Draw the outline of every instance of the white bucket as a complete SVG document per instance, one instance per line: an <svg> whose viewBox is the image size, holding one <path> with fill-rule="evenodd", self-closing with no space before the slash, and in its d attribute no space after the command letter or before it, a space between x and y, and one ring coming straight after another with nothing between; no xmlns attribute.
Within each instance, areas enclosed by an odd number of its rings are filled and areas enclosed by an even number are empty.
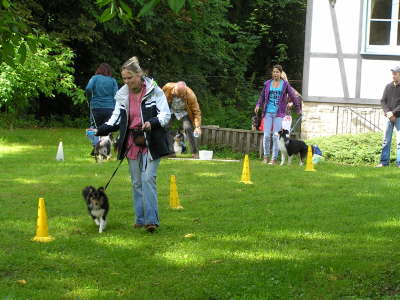
<svg viewBox="0 0 400 300"><path fill-rule="evenodd" d="M213 155L213 151L201 150L199 152L199 159L202 160L212 160Z"/></svg>

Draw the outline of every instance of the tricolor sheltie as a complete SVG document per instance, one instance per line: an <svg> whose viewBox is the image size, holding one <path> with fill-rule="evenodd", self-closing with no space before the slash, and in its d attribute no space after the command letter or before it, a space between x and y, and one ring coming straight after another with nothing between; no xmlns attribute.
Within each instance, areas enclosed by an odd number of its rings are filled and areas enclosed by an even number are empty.
<svg viewBox="0 0 400 300"><path fill-rule="evenodd" d="M103 187L97 189L92 186L88 186L83 189L82 194L85 200L89 214L94 220L95 224L99 226L99 233L101 233L105 230L107 222L106 217L108 213L109 207L108 198Z"/></svg>

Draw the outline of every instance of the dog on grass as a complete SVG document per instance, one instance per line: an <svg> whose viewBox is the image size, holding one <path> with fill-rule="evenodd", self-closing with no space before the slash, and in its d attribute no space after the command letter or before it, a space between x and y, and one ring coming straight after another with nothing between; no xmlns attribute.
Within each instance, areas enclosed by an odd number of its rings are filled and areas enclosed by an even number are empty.
<svg viewBox="0 0 400 300"><path fill-rule="evenodd" d="M95 224L99 226L99 233L101 233L105 230L107 223L106 219L109 209L109 205L108 198L103 187L97 189L92 186L87 186L82 190L82 194L85 200L89 214L92 217Z"/></svg>
<svg viewBox="0 0 400 300"><path fill-rule="evenodd" d="M299 155L300 159L300 166L304 163L306 159L308 148L304 141L292 139L290 137L289 130L283 129L277 133L279 141L278 145L281 153L281 164L279 165L284 165L286 159L288 156L288 164L291 164L293 156Z"/></svg>
<svg viewBox="0 0 400 300"><path fill-rule="evenodd" d="M94 147L93 155L94 155L96 162L102 161L105 160L109 160L111 157L111 151L113 143L112 135L111 134L109 135L100 137L98 142Z"/></svg>
<svg viewBox="0 0 400 300"><path fill-rule="evenodd" d="M184 141L184 134L178 131L174 138L173 148L176 155L180 155L181 153L185 153L186 151L186 147Z"/></svg>

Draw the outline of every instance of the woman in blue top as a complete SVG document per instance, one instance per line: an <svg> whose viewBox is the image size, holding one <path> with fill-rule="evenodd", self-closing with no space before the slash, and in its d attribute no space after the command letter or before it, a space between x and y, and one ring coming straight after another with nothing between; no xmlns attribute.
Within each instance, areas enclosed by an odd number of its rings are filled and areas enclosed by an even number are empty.
<svg viewBox="0 0 400 300"><path fill-rule="evenodd" d="M301 101L294 90L287 81L281 78L283 70L281 65L273 65L272 79L265 82L265 84L255 108L256 115L261 107L262 111L262 118L264 121L264 158L263 162L268 163L272 165L276 164L277 158L279 152L278 141L278 135L273 134L272 156L269 162L270 153L271 133L272 130L275 134L280 131L282 127L282 120L285 114L289 102L288 98L292 100L297 109L298 114L301 114Z"/></svg>
<svg viewBox="0 0 400 300"><path fill-rule="evenodd" d="M91 128L97 128L106 122L111 116L116 103L114 97L118 89L117 81L112 76L112 69L110 65L106 63L101 63L97 69L94 76L91 77L85 89L87 98L89 103L91 126ZM88 136L91 141L93 146L95 146L99 139L99 137L93 136Z"/></svg>

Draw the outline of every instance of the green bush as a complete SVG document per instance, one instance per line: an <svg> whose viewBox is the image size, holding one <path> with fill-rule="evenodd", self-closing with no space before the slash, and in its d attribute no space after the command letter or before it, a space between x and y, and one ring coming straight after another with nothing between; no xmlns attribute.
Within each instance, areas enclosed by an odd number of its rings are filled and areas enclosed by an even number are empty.
<svg viewBox="0 0 400 300"><path fill-rule="evenodd" d="M366 134L348 135L340 135L329 137L316 138L308 141L308 143L317 144L323 153L324 159L346 164L375 164L379 162L383 138L382 133L364 133ZM396 152L395 143L392 143L391 153L392 161L394 161ZM395 140L395 133L392 139Z"/></svg>

